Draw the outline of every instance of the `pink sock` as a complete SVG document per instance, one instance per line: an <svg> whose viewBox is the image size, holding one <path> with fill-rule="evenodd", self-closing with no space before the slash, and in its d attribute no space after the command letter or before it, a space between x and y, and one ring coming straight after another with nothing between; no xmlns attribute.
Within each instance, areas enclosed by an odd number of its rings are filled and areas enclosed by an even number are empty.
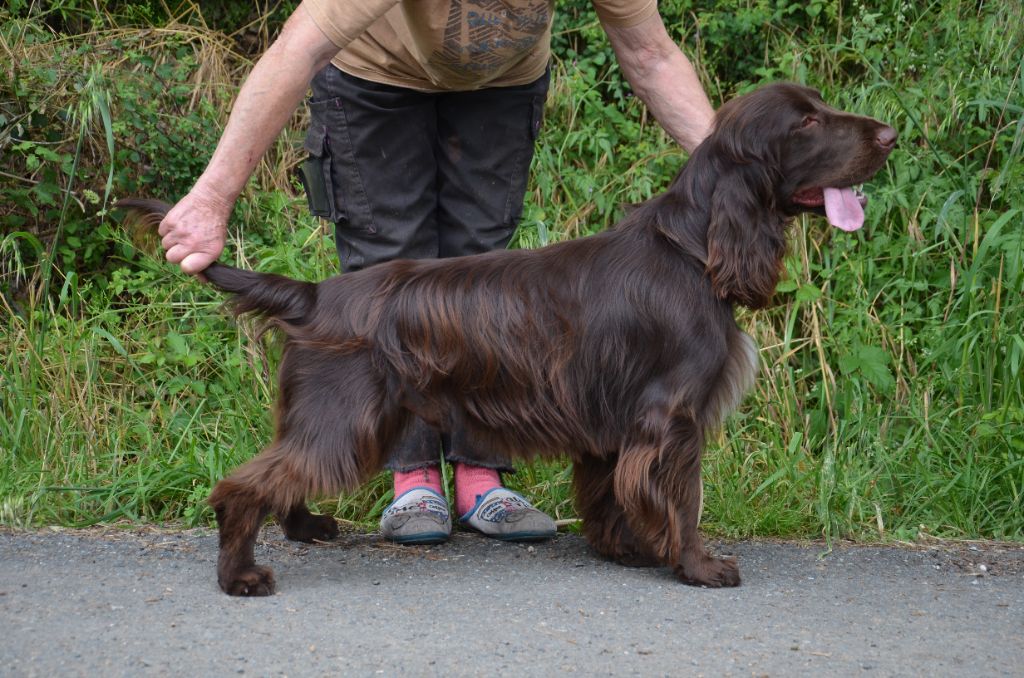
<svg viewBox="0 0 1024 678"><path fill-rule="evenodd" d="M461 516L470 511L474 506L478 497L497 487L502 486L498 472L494 469L460 463L456 463L454 473L456 493L456 505L457 513Z"/></svg>
<svg viewBox="0 0 1024 678"><path fill-rule="evenodd" d="M417 487L425 487L435 491L438 495L445 496L442 487L440 469L438 465L432 465L406 472L393 471L394 495L396 499L406 492Z"/></svg>

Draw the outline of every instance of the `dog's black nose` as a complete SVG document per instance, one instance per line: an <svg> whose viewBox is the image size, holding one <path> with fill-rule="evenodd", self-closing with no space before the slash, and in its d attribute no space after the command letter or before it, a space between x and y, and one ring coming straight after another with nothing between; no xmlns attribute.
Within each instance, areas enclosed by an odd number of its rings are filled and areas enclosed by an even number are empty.
<svg viewBox="0 0 1024 678"><path fill-rule="evenodd" d="M891 150L895 145L898 135L895 129L885 125L876 135L876 142L883 150Z"/></svg>

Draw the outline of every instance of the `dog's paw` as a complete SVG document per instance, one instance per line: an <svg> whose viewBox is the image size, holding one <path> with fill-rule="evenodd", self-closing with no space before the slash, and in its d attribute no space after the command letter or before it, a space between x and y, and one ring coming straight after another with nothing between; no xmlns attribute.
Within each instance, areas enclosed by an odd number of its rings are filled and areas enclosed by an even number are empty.
<svg viewBox="0 0 1024 678"><path fill-rule="evenodd" d="M715 558L707 555L703 555L693 562L677 565L674 569L675 575L684 583L711 588L733 587L739 586L741 582L738 565L735 558Z"/></svg>
<svg viewBox="0 0 1024 678"><path fill-rule="evenodd" d="M249 597L260 596L268 596L273 594L275 590L275 582L272 570L265 567L253 566L249 568L238 571L228 576L219 577L219 584L223 591L229 595Z"/></svg>
<svg viewBox="0 0 1024 678"><path fill-rule="evenodd" d="M298 520L287 520L281 522L284 533L289 540L302 542L327 541L335 539L340 533L337 521L332 516L307 513Z"/></svg>

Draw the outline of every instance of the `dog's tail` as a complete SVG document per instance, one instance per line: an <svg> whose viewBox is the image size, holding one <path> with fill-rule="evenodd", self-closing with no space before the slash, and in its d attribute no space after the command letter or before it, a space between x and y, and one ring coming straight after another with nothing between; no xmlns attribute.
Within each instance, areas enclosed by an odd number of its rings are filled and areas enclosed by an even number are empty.
<svg viewBox="0 0 1024 678"><path fill-rule="evenodd" d="M215 262L202 271L202 276L219 289L234 295L230 303L232 311L237 314L252 312L271 318L278 319L294 325L304 325L316 302L316 284L292 279L279 275L249 271ZM172 207L168 204L157 200L132 198L118 201L114 208L125 210L129 223L155 229Z"/></svg>

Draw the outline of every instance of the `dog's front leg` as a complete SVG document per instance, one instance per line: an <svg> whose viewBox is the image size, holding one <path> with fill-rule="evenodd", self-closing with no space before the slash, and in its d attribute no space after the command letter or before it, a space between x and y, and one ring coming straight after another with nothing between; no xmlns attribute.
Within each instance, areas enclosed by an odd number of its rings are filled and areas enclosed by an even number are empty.
<svg viewBox="0 0 1024 678"><path fill-rule="evenodd" d="M741 582L735 559L714 557L707 553L698 530L702 492L700 470L703 434L693 422L684 418L676 417L667 420L656 436L638 434L638 441L626 446L621 453L614 475L614 488L617 501L623 506L626 517L635 534L649 546L662 564L672 567L677 577L685 583L716 588L738 586Z"/></svg>
<svg viewBox="0 0 1024 678"><path fill-rule="evenodd" d="M575 461L573 465L573 480L577 511L581 517L583 533L592 547L603 556L628 567L648 567L658 565L660 561L646 544L636 537L628 522L624 511L614 498L613 479L618 455L614 453L606 458L588 457Z"/></svg>
<svg viewBox="0 0 1024 678"><path fill-rule="evenodd" d="M713 556L706 551L698 527L701 512L702 488L700 473L696 473L686 480L686 484L680 504L681 508L682 545L680 561L673 566L674 573L683 582L716 588L738 586L741 582L738 565L734 557L721 558Z"/></svg>

